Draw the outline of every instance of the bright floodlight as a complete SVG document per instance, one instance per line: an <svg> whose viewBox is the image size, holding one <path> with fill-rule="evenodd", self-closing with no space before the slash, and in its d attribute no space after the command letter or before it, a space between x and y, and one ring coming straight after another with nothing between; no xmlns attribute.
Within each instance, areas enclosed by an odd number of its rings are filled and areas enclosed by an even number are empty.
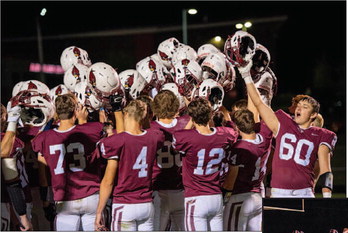
<svg viewBox="0 0 348 233"><path fill-rule="evenodd" d="M41 11L40 15L42 16L46 16L45 15L47 11L46 8L43 8Z"/></svg>
<svg viewBox="0 0 348 233"><path fill-rule="evenodd" d="M249 22L247 22L243 25L247 28L250 28L252 25L252 23L248 21Z"/></svg>
<svg viewBox="0 0 348 233"><path fill-rule="evenodd" d="M197 10L195 9L189 9L188 12L189 14L193 15L197 14Z"/></svg>
<svg viewBox="0 0 348 233"><path fill-rule="evenodd" d="M242 29L243 28L243 24L239 23L234 26L238 29Z"/></svg>
<svg viewBox="0 0 348 233"><path fill-rule="evenodd" d="M222 38L219 36L215 36L214 39L216 42L220 42Z"/></svg>

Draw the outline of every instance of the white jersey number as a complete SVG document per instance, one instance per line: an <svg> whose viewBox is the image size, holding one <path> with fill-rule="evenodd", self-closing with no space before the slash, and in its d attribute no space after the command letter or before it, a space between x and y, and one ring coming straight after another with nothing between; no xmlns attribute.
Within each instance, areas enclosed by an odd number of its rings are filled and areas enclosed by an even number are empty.
<svg viewBox="0 0 348 233"><path fill-rule="evenodd" d="M77 172L82 171L85 169L86 165L86 161L84 156L85 154L84 148L83 144L79 143L70 143L66 149L64 144L60 144L52 145L49 147L50 151L50 154L53 155L58 151L59 151L59 156L56 168L54 170L55 175L63 174L64 173L64 169L63 165L64 159L66 152L70 153L74 153L74 150L76 150L78 154L73 154L74 160L74 163L70 163L69 165L69 169L73 172ZM79 161L79 165L76 166L76 162L75 161Z"/></svg>
<svg viewBox="0 0 348 233"><path fill-rule="evenodd" d="M147 150L147 146L143 146L141 151L136 160L136 161L133 166L133 170L137 170L140 169L140 171L138 173L138 177L147 177L148 171L147 172L148 164L146 162Z"/></svg>
<svg viewBox="0 0 348 233"><path fill-rule="evenodd" d="M221 148L213 148L209 153L209 157L214 157L214 155L218 154L218 158L210 160L207 165L205 172L204 171L203 167L205 158L205 154L206 150L205 149L201 149L197 154L198 159L197 168L194 169L194 174L197 175L207 175L212 174L218 171L219 170L219 166L213 166L219 164L220 164L222 160L224 157L224 150Z"/></svg>
<svg viewBox="0 0 348 233"><path fill-rule="evenodd" d="M170 150L171 148L172 142L168 141L165 141L163 147L157 152L158 154L157 161L158 159L158 166L161 168L171 168L175 165L179 167L183 166L180 158L180 154L178 153L174 155L172 154Z"/></svg>
<svg viewBox="0 0 348 233"><path fill-rule="evenodd" d="M310 162L310 157L312 152L314 148L314 143L305 139L300 139L298 142L297 141L297 139L295 135L290 133L287 133L283 135L281 139L279 157L283 160L289 160L293 158L296 163L303 166L307 166ZM303 159L300 158L300 155L303 145L306 145L308 149L305 155L305 158ZM286 142L286 139L289 139L291 143L296 143L296 148L294 148L292 144Z"/></svg>

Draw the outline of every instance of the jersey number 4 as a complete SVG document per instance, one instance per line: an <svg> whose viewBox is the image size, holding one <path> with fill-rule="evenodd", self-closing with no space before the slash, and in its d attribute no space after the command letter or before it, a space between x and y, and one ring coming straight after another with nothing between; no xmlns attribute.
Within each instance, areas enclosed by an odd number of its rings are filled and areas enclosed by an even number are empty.
<svg viewBox="0 0 348 233"><path fill-rule="evenodd" d="M305 139L301 139L297 141L297 139L295 135L290 133L287 133L282 136L280 146L280 150L279 155L280 159L285 160L290 160L292 157L296 163L303 166L307 166L310 162L310 157L314 148L314 143ZM304 145L308 148L305 155L305 159L300 158L300 155L302 148ZM295 143L296 144L296 148L291 144L286 142L286 139L290 140L291 143Z"/></svg>
<svg viewBox="0 0 348 233"><path fill-rule="evenodd" d="M63 174L65 171L63 164L66 153L74 153L74 149L78 152L75 154L73 154L74 162L69 164L69 169L73 172L77 172L82 171L85 169L86 165L85 152L83 144L79 143L71 143L66 147L66 149L64 144L60 144L52 145L49 147L51 155L55 155L58 150L59 152L59 156L56 168L54 170L55 175ZM77 160L79 163L79 165L76 165Z"/></svg>

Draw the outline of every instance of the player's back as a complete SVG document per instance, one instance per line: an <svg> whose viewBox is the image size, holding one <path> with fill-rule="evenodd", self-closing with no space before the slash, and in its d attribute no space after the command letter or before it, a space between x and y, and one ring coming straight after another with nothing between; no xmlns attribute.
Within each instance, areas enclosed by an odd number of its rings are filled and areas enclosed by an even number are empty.
<svg viewBox="0 0 348 233"><path fill-rule="evenodd" d="M172 145L173 137L173 133L177 131L185 128L190 119L189 115L185 115L180 117L176 118L169 124L165 124L159 121L155 121L151 122L151 129L157 129L163 131L165 136L165 140L164 144L162 148L158 150L157 155L157 162L154 167L153 174L153 178L154 190L170 190L183 189L181 171L182 162L181 161L180 154L173 150Z"/></svg>
<svg viewBox="0 0 348 233"><path fill-rule="evenodd" d="M228 159L230 164L233 165L239 166L238 174L235 182L233 190L233 194L236 194L250 192L261 192L260 187L263 179L266 172L266 166L268 158L270 153L271 147L272 133L264 123L261 123L259 133L256 134L256 138L252 140L239 139L232 147Z"/></svg>
<svg viewBox="0 0 348 233"><path fill-rule="evenodd" d="M213 132L210 134L204 135L200 133L195 129L187 130L180 130L173 134L175 139L173 144L176 149L183 154L183 163L182 172L185 191L185 197L205 195L211 195L221 193L219 180L220 176L220 172L221 162L225 155L224 149L231 144L234 143L237 137L237 133L231 128L221 127L212 128Z"/></svg>
<svg viewBox="0 0 348 233"><path fill-rule="evenodd" d="M118 159L118 172L117 179L113 193L113 203L119 203L130 204L150 202L152 201L152 184L151 182L153 167L156 156L157 149L161 147L164 139L163 134L157 130L147 130L139 135L134 135L128 132L124 132L119 134L115 134L109 137L102 139L100 143L100 149L103 155L107 159Z"/></svg>
<svg viewBox="0 0 348 233"><path fill-rule="evenodd" d="M334 148L337 138L333 132L322 128L314 127L310 127L306 129L301 129L293 119L286 113L280 110L275 113L280 123L278 134L276 136L276 146L272 163L272 181L271 185L273 188L290 189L300 189L313 187L314 177L314 173L313 171L315 163L318 158L317 154L318 152L319 146L323 144L327 146L332 150Z"/></svg>
<svg viewBox="0 0 348 233"><path fill-rule="evenodd" d="M34 139L32 143L34 151L40 152L44 157L50 169L52 183L52 187L55 201L63 201L74 200L86 197L99 191L99 185L101 180L101 176L99 167L98 153L96 153L96 144L100 138L100 133L103 126L100 122L91 122L80 125L76 125L65 131L61 131L57 129L48 130L41 133Z"/></svg>

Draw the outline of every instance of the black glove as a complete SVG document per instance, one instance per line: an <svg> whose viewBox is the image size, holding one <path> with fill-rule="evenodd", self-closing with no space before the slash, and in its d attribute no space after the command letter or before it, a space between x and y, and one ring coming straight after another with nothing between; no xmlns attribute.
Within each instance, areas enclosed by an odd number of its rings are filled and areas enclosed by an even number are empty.
<svg viewBox="0 0 348 233"><path fill-rule="evenodd" d="M221 188L223 199L224 206L225 205L225 203L226 205L229 200L232 194L232 190L228 190L223 188Z"/></svg>
<svg viewBox="0 0 348 233"><path fill-rule="evenodd" d="M122 109L122 107L123 97L119 95L111 95L109 98L110 104L112 108L113 113L114 112L121 111Z"/></svg>
<svg viewBox="0 0 348 233"><path fill-rule="evenodd" d="M46 219L51 222L53 222L56 216L56 209L55 204L51 203L46 207L43 207L45 214Z"/></svg>

